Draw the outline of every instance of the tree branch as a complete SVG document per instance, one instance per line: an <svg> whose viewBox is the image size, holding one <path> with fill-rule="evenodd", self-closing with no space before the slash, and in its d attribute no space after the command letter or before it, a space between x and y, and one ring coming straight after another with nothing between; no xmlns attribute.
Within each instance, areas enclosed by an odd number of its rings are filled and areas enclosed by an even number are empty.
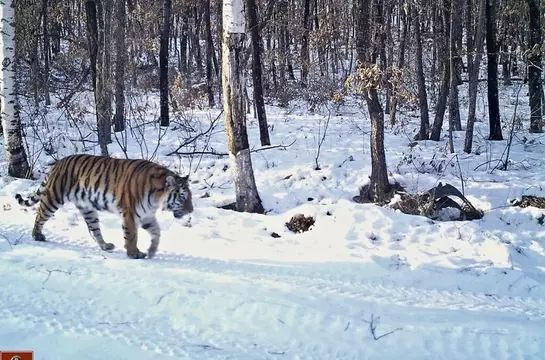
<svg viewBox="0 0 545 360"><path fill-rule="evenodd" d="M376 334L376 325L375 321L379 320L381 318L379 317L375 318L373 314L371 314L371 318L368 322L367 320L362 320L365 322L369 324L369 328L373 337L374 340L376 341L384 337L392 334L397 331L402 330L402 328L397 328L391 331L378 336Z"/></svg>
<svg viewBox="0 0 545 360"><path fill-rule="evenodd" d="M210 155L222 157L229 156L229 153L225 153L212 151L204 151L184 152L174 151L166 155L178 155L182 156L201 155ZM293 145L297 140L293 140L291 143L286 145L282 144L268 146L250 150L250 153L256 153L261 151L273 149L278 148L285 149Z"/></svg>

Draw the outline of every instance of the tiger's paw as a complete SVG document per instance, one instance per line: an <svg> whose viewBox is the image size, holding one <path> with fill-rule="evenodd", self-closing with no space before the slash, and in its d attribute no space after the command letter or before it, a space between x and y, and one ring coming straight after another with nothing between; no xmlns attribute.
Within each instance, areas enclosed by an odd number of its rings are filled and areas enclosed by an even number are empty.
<svg viewBox="0 0 545 360"><path fill-rule="evenodd" d="M147 255L147 254L142 252L137 249L133 250L127 251L127 256L132 259L144 259Z"/></svg>
<svg viewBox="0 0 545 360"><path fill-rule="evenodd" d="M114 249L115 247L116 246L112 243L105 243L100 245L101 249L105 251L110 251Z"/></svg>
<svg viewBox="0 0 545 360"><path fill-rule="evenodd" d="M33 239L36 241L44 242L46 241L46 237L41 233L37 234L35 234L33 235Z"/></svg>

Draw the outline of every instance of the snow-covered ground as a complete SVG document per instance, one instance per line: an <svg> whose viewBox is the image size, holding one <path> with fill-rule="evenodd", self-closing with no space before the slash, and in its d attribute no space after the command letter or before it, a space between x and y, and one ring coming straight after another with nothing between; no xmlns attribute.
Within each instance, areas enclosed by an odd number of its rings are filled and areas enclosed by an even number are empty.
<svg viewBox="0 0 545 360"><path fill-rule="evenodd" d="M483 219L470 222L438 222L371 205L361 205L350 201L370 175L369 123L364 112L349 101L331 117L318 160L321 170L314 170L317 148L327 121L327 113L307 114L298 106L288 109L268 108L272 143L294 145L253 153L255 176L267 215L239 213L217 208L235 200L229 158L206 155L189 159L165 155L180 144L179 130L171 130L163 137L155 159L192 176L195 212L181 222L166 213L158 213L163 236L155 259L129 260L124 253L120 218L106 213L100 214L104 238L117 246L112 253L100 251L88 234L84 221L72 205L65 206L45 225L46 244L30 240L35 211L18 207L13 197L16 192L28 194L39 186L37 181L9 179L5 174L5 159L0 158L0 283L0 349L34 349L36 359L150 359L154 358L205 359L545 359L545 232L542 209L510 207L507 200L526 194L544 196L545 175L543 135L532 135L517 129L510 155L512 162L508 171L492 170L506 148L506 142L486 142L487 122L478 122L473 155L461 152L464 132L455 133L456 155L446 152L446 139L409 146L418 122L417 113L406 113L398 118L403 123L386 132L386 151L390 176L412 192L425 190L442 180L463 189L469 201L486 212ZM50 142L62 155L83 150L76 140L79 133L51 113L48 118ZM316 217L316 224L308 233L292 234L284 225L296 212ZM502 91L504 138L508 136L516 88ZM37 159L36 170L44 170L48 157L28 130L31 153ZM207 144L216 152L226 152L225 135L220 124ZM144 130L150 155L158 138L155 126L149 123ZM195 111L191 116L202 121L203 129L220 112ZM249 118L250 143L257 148L259 136L256 121ZM138 143L130 138L128 152L133 157L142 157ZM140 231L140 249L148 248L149 236ZM527 111L527 98L522 98L519 110L523 119ZM116 144L110 147L115 156L124 156ZM88 152L99 152L94 146Z"/></svg>

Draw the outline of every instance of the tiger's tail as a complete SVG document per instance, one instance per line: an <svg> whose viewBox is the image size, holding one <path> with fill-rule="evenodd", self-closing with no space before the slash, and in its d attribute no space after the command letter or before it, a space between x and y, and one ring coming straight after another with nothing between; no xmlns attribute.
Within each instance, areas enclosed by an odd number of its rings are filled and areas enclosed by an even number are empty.
<svg viewBox="0 0 545 360"><path fill-rule="evenodd" d="M18 204L22 206L29 207L33 206L39 202L42 194L45 191L47 183L47 177L40 185L40 187L31 195L27 198L23 198L23 196L18 193L15 196L16 201L17 199Z"/></svg>

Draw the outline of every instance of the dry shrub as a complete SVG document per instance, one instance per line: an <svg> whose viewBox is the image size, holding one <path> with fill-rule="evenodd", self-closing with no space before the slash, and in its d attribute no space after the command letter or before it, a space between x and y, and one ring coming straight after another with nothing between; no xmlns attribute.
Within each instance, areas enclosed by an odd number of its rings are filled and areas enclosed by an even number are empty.
<svg viewBox="0 0 545 360"><path fill-rule="evenodd" d="M296 233L300 233L304 232L309 231L311 227L315 224L315 220L312 216L308 216L308 217L302 214L295 214L290 220L290 221L285 224L289 230Z"/></svg>
<svg viewBox="0 0 545 360"><path fill-rule="evenodd" d="M523 195L521 199L522 200L519 200L515 199L510 202L515 206L518 206L522 208L530 207L534 207L542 209L545 209L545 198L543 197L534 196L530 195Z"/></svg>

